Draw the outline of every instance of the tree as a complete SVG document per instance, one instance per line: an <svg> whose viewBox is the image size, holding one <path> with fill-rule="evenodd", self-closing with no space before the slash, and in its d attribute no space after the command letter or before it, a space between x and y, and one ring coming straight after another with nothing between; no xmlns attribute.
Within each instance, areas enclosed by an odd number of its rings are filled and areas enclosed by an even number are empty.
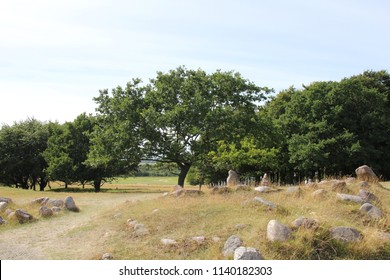
<svg viewBox="0 0 390 280"><path fill-rule="evenodd" d="M0 133L0 181L8 185L13 185L17 188L29 189L30 188L35 190L37 183L42 192L46 186L48 181L46 170L47 164L42 155L47 146L47 141L49 137L51 124L46 124L34 119L27 119L27 120L10 125L5 125L1 128Z"/></svg>
<svg viewBox="0 0 390 280"><path fill-rule="evenodd" d="M179 67L166 73L158 72L156 78L151 80L149 85L141 87L139 79L134 79L132 83L128 83L125 90L119 87L112 91L112 98L107 91L102 91L99 97L95 99L99 106L98 111L103 122L102 130L95 135L95 143L107 149L98 148L103 154L97 153L95 159L102 161L116 159L135 163L142 158L165 162L176 163L180 171L177 184L184 186L186 176L192 165L197 162L202 161L207 154L217 146L220 140L225 140L231 142L238 141L254 126L257 103L265 98L265 94L271 91L267 88L262 88L243 78L239 73L218 71L209 75L201 70L188 70L184 67Z"/></svg>

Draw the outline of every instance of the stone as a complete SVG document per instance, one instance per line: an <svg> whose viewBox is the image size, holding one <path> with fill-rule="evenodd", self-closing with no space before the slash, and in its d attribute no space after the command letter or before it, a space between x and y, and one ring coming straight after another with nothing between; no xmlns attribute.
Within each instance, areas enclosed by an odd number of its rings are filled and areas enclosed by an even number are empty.
<svg viewBox="0 0 390 280"><path fill-rule="evenodd" d="M31 203L34 204L38 204L43 205L50 199L47 197L42 197L34 199Z"/></svg>
<svg viewBox="0 0 390 280"><path fill-rule="evenodd" d="M264 260L263 256L260 253L256 248L246 247L241 246L234 250L234 260Z"/></svg>
<svg viewBox="0 0 390 280"><path fill-rule="evenodd" d="M178 185L177 184L174 188L174 189L171 193L172 196L178 197L184 194L185 192L184 188Z"/></svg>
<svg viewBox="0 0 390 280"><path fill-rule="evenodd" d="M49 208L46 206L41 206L39 210L40 215L43 217L49 217L53 215L53 210Z"/></svg>
<svg viewBox="0 0 390 280"><path fill-rule="evenodd" d="M363 199L364 202L378 202L380 201L378 197L372 193L366 190L362 189L360 189L358 195L359 196Z"/></svg>
<svg viewBox="0 0 390 280"><path fill-rule="evenodd" d="M243 244L243 241L236 235L231 235L226 241L224 245L222 253L225 257L229 257L234 255L234 251Z"/></svg>
<svg viewBox="0 0 390 280"><path fill-rule="evenodd" d="M261 184L263 186L269 186L270 184L267 173L265 173L262 179Z"/></svg>
<svg viewBox="0 0 390 280"><path fill-rule="evenodd" d="M0 197L0 202L12 203L12 199L3 197Z"/></svg>
<svg viewBox="0 0 390 280"><path fill-rule="evenodd" d="M56 207L64 207L65 204L63 200L59 199L49 199L46 203L47 206L51 207L55 206Z"/></svg>
<svg viewBox="0 0 390 280"><path fill-rule="evenodd" d="M325 189L317 189L319 190L315 190L312 194L312 197L317 198L324 198L326 196L327 192Z"/></svg>
<svg viewBox="0 0 390 280"><path fill-rule="evenodd" d="M381 210L373 205L369 203L365 203L360 207L360 211L361 211L369 215L371 218L376 219L381 219L383 216L383 214Z"/></svg>
<svg viewBox="0 0 390 280"><path fill-rule="evenodd" d="M65 203L65 208L69 210L70 211L74 212L78 212L80 211L78 207L76 205L72 197L69 196L65 198L64 205Z"/></svg>
<svg viewBox="0 0 390 280"><path fill-rule="evenodd" d="M336 196L337 200L346 201L348 201L357 203L361 204L365 202L363 200L360 196L345 194L341 193L337 193Z"/></svg>
<svg viewBox="0 0 390 280"><path fill-rule="evenodd" d="M204 236L197 236L193 237L190 239L198 244L204 244L206 241L206 237Z"/></svg>
<svg viewBox="0 0 390 280"><path fill-rule="evenodd" d="M107 253L103 254L101 259L104 260L112 260L113 259L113 255L110 253Z"/></svg>
<svg viewBox="0 0 390 280"><path fill-rule="evenodd" d="M213 236L212 239L213 242L217 243L221 241L221 238L217 236Z"/></svg>
<svg viewBox="0 0 390 280"><path fill-rule="evenodd" d="M52 213L57 213L63 210L61 209L63 208L54 206L50 209L54 212Z"/></svg>
<svg viewBox="0 0 390 280"><path fill-rule="evenodd" d="M0 212L4 211L8 206L8 203L4 201L2 202L0 202Z"/></svg>
<svg viewBox="0 0 390 280"><path fill-rule="evenodd" d="M286 241L290 239L291 237L291 233L292 233L291 229L277 221L278 220L270 220L267 226L267 239L273 242L276 241Z"/></svg>
<svg viewBox="0 0 390 280"><path fill-rule="evenodd" d="M355 242L359 240L361 236L358 230L348 227L335 227L329 230L333 238L339 241L347 243L351 242Z"/></svg>
<svg viewBox="0 0 390 280"><path fill-rule="evenodd" d="M318 227L318 221L314 219L302 217L299 217L299 218L293 221L292 223L292 227L295 228L302 228L300 227L307 229L314 229Z"/></svg>
<svg viewBox="0 0 390 280"><path fill-rule="evenodd" d="M267 186L257 186L259 187L255 187L254 190L259 192L262 193L266 193L271 192L274 190L271 187Z"/></svg>
<svg viewBox="0 0 390 280"><path fill-rule="evenodd" d="M134 232L135 236L140 237L144 236L149 234L149 232L147 228L146 228L144 224L136 224L134 227Z"/></svg>
<svg viewBox="0 0 390 280"><path fill-rule="evenodd" d="M332 180L331 190L334 191L342 191L346 189L346 182L344 181L338 180L334 180L333 182Z"/></svg>
<svg viewBox="0 0 390 280"><path fill-rule="evenodd" d="M258 202L268 207L274 209L278 207L275 204L260 197L255 197L254 200L256 202Z"/></svg>
<svg viewBox="0 0 390 280"><path fill-rule="evenodd" d="M139 221L132 219L128 219L127 222L126 222L129 227L134 228L136 224L137 226L138 222Z"/></svg>
<svg viewBox="0 0 390 280"><path fill-rule="evenodd" d="M369 182L370 183L374 183L378 182L378 178L377 176L369 166L365 165L358 167L355 171L356 175L358 180L363 181Z"/></svg>
<svg viewBox="0 0 390 280"><path fill-rule="evenodd" d="M6 222L0 215L0 225L3 224L7 223Z"/></svg>
<svg viewBox="0 0 390 280"><path fill-rule="evenodd" d="M228 175L229 173L226 183L227 183L227 187L233 187L237 185L238 185L239 181L239 179L237 173L233 170L229 170Z"/></svg>
<svg viewBox="0 0 390 280"><path fill-rule="evenodd" d="M30 214L20 209L18 209L15 211L15 215L17 219L21 224L35 220L34 219L34 217Z"/></svg>
<svg viewBox="0 0 390 280"><path fill-rule="evenodd" d="M173 246L177 244L177 241L173 239L164 238L160 240L163 245L168 246Z"/></svg>
<svg viewBox="0 0 390 280"><path fill-rule="evenodd" d="M345 179L345 182L348 184L352 184L356 182L356 178L354 177L349 177Z"/></svg>

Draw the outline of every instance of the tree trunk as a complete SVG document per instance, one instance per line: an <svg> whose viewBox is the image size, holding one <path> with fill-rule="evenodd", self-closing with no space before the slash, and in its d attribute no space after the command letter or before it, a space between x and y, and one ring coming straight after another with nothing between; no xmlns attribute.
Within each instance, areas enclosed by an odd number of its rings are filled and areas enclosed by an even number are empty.
<svg viewBox="0 0 390 280"><path fill-rule="evenodd" d="M178 185L184 187L185 179L192 164L193 163L178 163L178 166L180 170L180 173L178 179Z"/></svg>
<svg viewBox="0 0 390 280"><path fill-rule="evenodd" d="M102 179L98 178L99 179L94 179L93 183L95 190L96 194L98 191L99 193L101 189L101 185Z"/></svg>

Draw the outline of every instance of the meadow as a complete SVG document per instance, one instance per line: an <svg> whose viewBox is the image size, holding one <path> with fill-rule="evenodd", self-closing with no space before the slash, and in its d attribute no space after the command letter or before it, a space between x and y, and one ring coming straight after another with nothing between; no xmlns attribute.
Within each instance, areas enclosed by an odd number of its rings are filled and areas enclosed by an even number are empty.
<svg viewBox="0 0 390 280"><path fill-rule="evenodd" d="M390 197L390 182L373 185L368 189L380 199L377 205L384 213L383 218L374 221L358 210L360 206L353 202L337 201L335 192L330 191L321 199L311 197L314 189L301 186L299 193L288 193L285 187L275 187L278 191L262 194L252 190L216 193L206 187L202 188L202 194L194 194L177 197L162 194L172 191L172 181L161 182L162 178L149 178L145 181L138 178L123 178L115 182L105 185L101 193L88 192L89 186L83 192L80 186L72 186L66 191L55 185L43 193L4 187L0 187L0 196L13 198L10 208L23 208L39 219L34 223L22 224L12 221L0 226L0 259L100 259L104 253L110 253L116 259L226 259L221 252L225 241L233 234L241 238L244 246L257 248L265 259L285 260L320 259L390 259L390 241L381 238L381 233L390 233ZM319 225L316 229L297 228L293 230L292 239L284 242L271 242L266 239L266 230L268 222L273 218L288 226L300 216L316 219ZM50 218L39 218L38 207L29 202L40 196L62 199L70 194L80 209L79 213L64 211ZM361 232L362 238L358 242L343 243L333 239L328 231L335 226L352 226ZM260 196L278 205L277 209L271 209L253 201L255 196ZM137 234L133 226L128 223L134 219L148 230L145 234ZM345 192L356 194L359 190L358 184L348 184ZM171 239L177 242L171 245L164 245L160 239ZM194 237L203 237L201 242L195 241ZM185 187L190 190L198 187Z"/></svg>

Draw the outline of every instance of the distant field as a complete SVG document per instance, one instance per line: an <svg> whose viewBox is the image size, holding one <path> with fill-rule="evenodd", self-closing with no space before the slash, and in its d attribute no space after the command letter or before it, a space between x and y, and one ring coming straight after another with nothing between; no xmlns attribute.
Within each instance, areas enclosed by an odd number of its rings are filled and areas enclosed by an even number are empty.
<svg viewBox="0 0 390 280"><path fill-rule="evenodd" d="M176 176L168 177L156 177L148 176L146 177L120 177L113 182L111 183L114 184L120 184L141 185L166 185L173 186L177 184L177 182L178 178Z"/></svg>

